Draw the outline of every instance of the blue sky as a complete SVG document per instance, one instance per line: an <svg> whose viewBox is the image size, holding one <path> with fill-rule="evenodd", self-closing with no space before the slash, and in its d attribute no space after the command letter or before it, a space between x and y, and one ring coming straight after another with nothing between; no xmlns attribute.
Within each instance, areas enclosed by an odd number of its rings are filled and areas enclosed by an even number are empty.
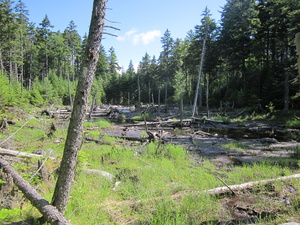
<svg viewBox="0 0 300 225"><path fill-rule="evenodd" d="M154 55L158 58L161 51L161 37L168 28L173 38L184 38L189 30L193 30L195 25L200 24L201 14L207 6L217 23L220 19L220 14L221 8L226 4L226 0L187 0L186 1L178 0L108 0L108 10L106 11L107 25L118 27L120 31L109 29L106 31L119 36L116 37L105 35L102 43L107 53L110 47L114 47L119 64L126 70L131 59L135 66L139 63L146 52L152 57ZM82 36L88 32L92 8L93 0L50 0L23 0L29 11L29 21L39 24L47 14L51 22L54 26L53 31L60 30L62 33L72 19L76 23L78 32ZM108 21L114 21L114 24Z"/></svg>

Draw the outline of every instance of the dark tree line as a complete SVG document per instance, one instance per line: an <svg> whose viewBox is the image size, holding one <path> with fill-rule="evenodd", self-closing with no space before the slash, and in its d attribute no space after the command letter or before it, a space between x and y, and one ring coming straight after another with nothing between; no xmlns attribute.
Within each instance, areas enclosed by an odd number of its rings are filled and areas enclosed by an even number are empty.
<svg viewBox="0 0 300 225"><path fill-rule="evenodd" d="M197 25L188 31L185 39L172 38L171 31L166 30L161 40L162 50L157 58L146 53L142 58L136 72L131 61L127 69L120 73L117 56L112 46L107 53L102 45L100 49L100 55L93 87L92 94L97 94L97 103L126 104L146 103L163 104L179 104L180 99L187 105L193 105L204 39L206 39L205 54L198 98L198 107L223 107L228 105L237 107L262 106L271 104L280 109L299 108L300 102L300 76L297 70L297 53L295 43L295 35L300 32L300 2L296 0L228 0L222 10L220 25L212 18L208 9L204 10ZM76 30L76 26L72 20L68 26L63 32L55 31L47 15L39 25L31 24L28 19L28 12L22 0L14 2L10 0L1 0L0 5L0 67L2 86L9 85L11 91L7 94L1 94L0 101L4 104L13 104L22 101L37 105L53 103L58 104L70 104L72 100L81 65L81 59L86 41L86 37L81 38Z"/></svg>

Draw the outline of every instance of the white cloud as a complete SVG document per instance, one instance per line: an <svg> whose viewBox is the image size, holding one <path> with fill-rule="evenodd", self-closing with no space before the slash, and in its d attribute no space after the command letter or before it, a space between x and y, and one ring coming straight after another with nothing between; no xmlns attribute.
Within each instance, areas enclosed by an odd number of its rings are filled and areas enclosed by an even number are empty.
<svg viewBox="0 0 300 225"><path fill-rule="evenodd" d="M124 36L119 36L118 35L117 40L122 41L124 41L132 39L132 36L138 31L135 29L131 29L131 30L125 33Z"/></svg>
<svg viewBox="0 0 300 225"><path fill-rule="evenodd" d="M133 44L136 45L140 43L140 42L145 45L147 45L151 42L155 40L156 37L160 37L161 36L161 32L158 30L151 30L153 31L149 31L145 33L143 33L135 34L133 40Z"/></svg>
<svg viewBox="0 0 300 225"><path fill-rule="evenodd" d="M147 45L151 42L153 42L156 38L161 36L161 34L160 30L154 30L143 33L136 33L139 32L135 29L132 29L124 34L124 36L121 36L117 37L117 40L122 41L128 41L126 40L132 41L133 44L136 45L140 44Z"/></svg>

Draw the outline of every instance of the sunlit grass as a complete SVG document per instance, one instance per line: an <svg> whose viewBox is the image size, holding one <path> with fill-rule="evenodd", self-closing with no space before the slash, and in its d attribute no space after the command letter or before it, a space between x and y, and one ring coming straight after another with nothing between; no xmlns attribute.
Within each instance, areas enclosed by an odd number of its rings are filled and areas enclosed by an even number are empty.
<svg viewBox="0 0 300 225"><path fill-rule="evenodd" d="M97 120L95 124L97 127L103 128L111 126L111 123L106 120L102 119L98 120Z"/></svg>
<svg viewBox="0 0 300 225"><path fill-rule="evenodd" d="M104 119L96 119L98 120L90 121L85 121L83 125L83 126L85 129L90 128L95 128L95 127L99 128L103 128L111 126L111 123Z"/></svg>
<svg viewBox="0 0 300 225"><path fill-rule="evenodd" d="M248 146L240 142L232 141L234 142L229 142L225 144L222 145L223 148L235 150L244 150L249 148Z"/></svg>
<svg viewBox="0 0 300 225"><path fill-rule="evenodd" d="M292 119L291 119L286 122L286 126L290 128L292 128L299 129L300 127L300 120L298 119L294 119L296 118Z"/></svg>
<svg viewBox="0 0 300 225"><path fill-rule="evenodd" d="M225 116L221 116L217 115L218 116L212 116L211 118L218 121L222 121L226 123L230 123L230 121L231 121L229 117Z"/></svg>
<svg viewBox="0 0 300 225"><path fill-rule="evenodd" d="M116 178L110 181L100 175L87 174L80 172L76 180L69 206L69 213L76 209L71 221L75 224L84 224L86 217L80 213L85 213L90 209L89 215L96 220L101 220L102 224L121 223L119 219L123 218L134 219L145 223L150 221L154 224L162 224L160 223L172 224L175 220L168 217L174 212L177 216L176 221L183 221L178 224L186 224L192 221L203 220L209 216L203 212L212 212L217 210L216 204L211 197L200 195L196 197L189 198L188 195L184 195L181 205L175 202L170 200L170 196L189 191L200 191L212 188L216 186L218 182L213 175L206 172L212 165L207 161L203 167L199 167L193 166L192 162L188 159L186 150L179 146L170 145L162 146L157 143L152 143L147 146L145 151L138 153L133 149L128 148L117 145L97 145L89 143L84 148L84 158L80 154L79 160L84 161L84 164L88 164L86 167L108 172ZM113 190L114 183L117 181L121 182L114 192ZM140 205L137 209L127 206L132 203ZM112 207L118 207L113 214L110 210ZM118 213L120 218L111 218ZM91 209L92 208L98 208L99 212ZM157 214L158 210L165 213ZM101 202L105 205L101 207L99 202ZM133 202L142 201L141 203L135 203ZM211 208L207 206L214 204ZM85 196L84 200L81 196ZM105 204L109 202L109 206ZM170 208L170 205L175 206Z"/></svg>
<svg viewBox="0 0 300 225"><path fill-rule="evenodd" d="M226 183L230 185L235 184L239 184L248 182L275 178L283 176L287 176L291 174L290 169L286 167L282 167L275 164L275 165L270 162L261 162L263 163L245 164L242 166L238 166L232 167L230 173L227 173L227 177L225 180L229 183Z"/></svg>
<svg viewBox="0 0 300 225"><path fill-rule="evenodd" d="M151 115L148 113L144 113L146 114L137 115L132 118L135 120L139 120L150 119Z"/></svg>

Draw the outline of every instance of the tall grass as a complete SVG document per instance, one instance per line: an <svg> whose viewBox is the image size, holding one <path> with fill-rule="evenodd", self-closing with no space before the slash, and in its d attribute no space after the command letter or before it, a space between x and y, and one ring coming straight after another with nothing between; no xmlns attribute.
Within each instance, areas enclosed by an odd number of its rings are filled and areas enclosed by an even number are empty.
<svg viewBox="0 0 300 225"><path fill-rule="evenodd" d="M249 147L243 143L235 141L231 141L233 142L229 142L221 146L227 149L242 150L248 149Z"/></svg>
<svg viewBox="0 0 300 225"><path fill-rule="evenodd" d="M71 201L68 207L68 213L71 214L76 209L71 218L72 224L83 224L90 223L92 218L93 224L102 223L100 224L127 223L134 221L140 224L188 224L192 222L206 220L208 216L207 212L214 212L218 209L217 204L211 197L202 195L191 197L182 193L189 191L199 191L215 187L217 182L214 176L205 171L212 165L207 161L205 166L201 167L195 167L189 159L185 149L179 146L170 145L162 146L157 143L151 143L142 151L138 153L135 149L131 149L117 145L97 146L93 144L86 145L82 151L86 152L87 161L90 162L87 167L111 173L115 177L112 182L98 175L88 175L82 172L78 173L72 193ZM171 197L178 194L183 196L180 202L173 201ZM113 190L115 181L121 182L117 188ZM82 215L86 213L90 216Z"/></svg>

